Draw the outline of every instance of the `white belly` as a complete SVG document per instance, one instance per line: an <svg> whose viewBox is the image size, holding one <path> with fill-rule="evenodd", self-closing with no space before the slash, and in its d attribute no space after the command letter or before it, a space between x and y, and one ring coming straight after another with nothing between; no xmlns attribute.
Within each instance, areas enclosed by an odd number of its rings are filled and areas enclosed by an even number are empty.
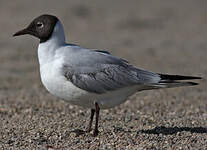
<svg viewBox="0 0 207 150"><path fill-rule="evenodd" d="M100 108L104 109L114 107L126 101L127 97L131 95L135 92L137 91L137 87L129 87L114 91L105 93L106 94L97 94L89 92L86 91L79 88L74 85L69 81L61 74L61 70L59 70L59 66L54 60L54 64L46 64L40 67L41 79L43 84L50 93L64 100L69 102L69 103L77 105L88 108L94 108L95 101L99 104Z"/></svg>

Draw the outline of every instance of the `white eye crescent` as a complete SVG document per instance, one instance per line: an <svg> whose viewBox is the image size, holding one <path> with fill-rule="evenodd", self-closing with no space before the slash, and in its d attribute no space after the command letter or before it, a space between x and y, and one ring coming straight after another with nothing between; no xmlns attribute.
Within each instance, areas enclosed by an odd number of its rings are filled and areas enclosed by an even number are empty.
<svg viewBox="0 0 207 150"><path fill-rule="evenodd" d="M41 22L37 22L37 24L36 24L38 28L41 28L45 25Z"/></svg>

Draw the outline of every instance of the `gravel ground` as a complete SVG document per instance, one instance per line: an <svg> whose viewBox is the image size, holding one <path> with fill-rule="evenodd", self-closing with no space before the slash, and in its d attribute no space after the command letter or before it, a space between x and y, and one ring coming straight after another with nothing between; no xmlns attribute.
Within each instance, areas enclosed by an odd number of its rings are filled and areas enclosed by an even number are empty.
<svg viewBox="0 0 207 150"><path fill-rule="evenodd" d="M99 124L100 135L94 138L91 133L83 134L80 131L85 129L88 123L89 115L90 111L76 106L73 106L52 96L45 90L40 81L37 57L37 50L38 40L30 36L26 36L19 38L13 38L12 34L27 25L33 18L45 13L55 14L61 19L64 25L68 41L90 48L108 49L113 54L127 59L133 64L140 67L157 72L188 75L196 75L206 78L207 74L207 44L206 40L207 34L207 1L201 0L162 0L153 1L135 0L128 1L124 0L108 0L100 1L94 0L86 1L78 0L74 1L64 0L60 2L47 0L43 1L38 0L34 1L23 0L19 1L0 0L0 5L0 71L0 149L17 149L21 150L26 149L48 149L52 150L59 149L207 149L207 84L206 80L202 80L200 85L195 87L169 89L143 92L138 93L130 98L127 102L113 109L101 111L100 126Z"/></svg>

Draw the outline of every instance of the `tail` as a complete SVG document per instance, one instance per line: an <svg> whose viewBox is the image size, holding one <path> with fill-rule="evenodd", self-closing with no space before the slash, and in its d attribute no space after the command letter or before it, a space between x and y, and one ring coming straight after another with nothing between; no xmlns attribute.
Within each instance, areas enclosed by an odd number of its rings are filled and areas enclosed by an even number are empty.
<svg viewBox="0 0 207 150"><path fill-rule="evenodd" d="M162 74L158 74L160 77L161 78L159 82L157 84L153 85L158 88L170 88L184 86L192 86L197 85L199 84L195 82L185 81L182 80L189 80L202 79L201 77L189 76L174 75Z"/></svg>

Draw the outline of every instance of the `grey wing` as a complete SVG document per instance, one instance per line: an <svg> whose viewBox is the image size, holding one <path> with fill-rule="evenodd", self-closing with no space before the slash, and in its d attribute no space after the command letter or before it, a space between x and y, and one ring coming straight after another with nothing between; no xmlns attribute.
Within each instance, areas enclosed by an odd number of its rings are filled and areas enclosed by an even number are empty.
<svg viewBox="0 0 207 150"><path fill-rule="evenodd" d="M156 83L159 82L160 78L158 74L140 69L134 67L127 62L123 59L112 56L110 53L103 51L98 50L94 51L86 49L81 49L80 47L76 47L70 50L67 50L68 54L65 55L64 66L63 64L62 71L63 75L69 80L76 86L87 91L97 93L104 93L108 91L117 90L117 89L138 84Z"/></svg>
<svg viewBox="0 0 207 150"><path fill-rule="evenodd" d="M64 66L64 76L69 80L76 86L87 91L97 93L99 94L104 93L108 91L111 91L130 86L137 85L142 85L151 83L155 83L159 82L160 79L157 74L134 68L123 66L117 65L113 65L103 64L98 71L83 73L79 72L79 73L72 71L73 69L68 66Z"/></svg>

